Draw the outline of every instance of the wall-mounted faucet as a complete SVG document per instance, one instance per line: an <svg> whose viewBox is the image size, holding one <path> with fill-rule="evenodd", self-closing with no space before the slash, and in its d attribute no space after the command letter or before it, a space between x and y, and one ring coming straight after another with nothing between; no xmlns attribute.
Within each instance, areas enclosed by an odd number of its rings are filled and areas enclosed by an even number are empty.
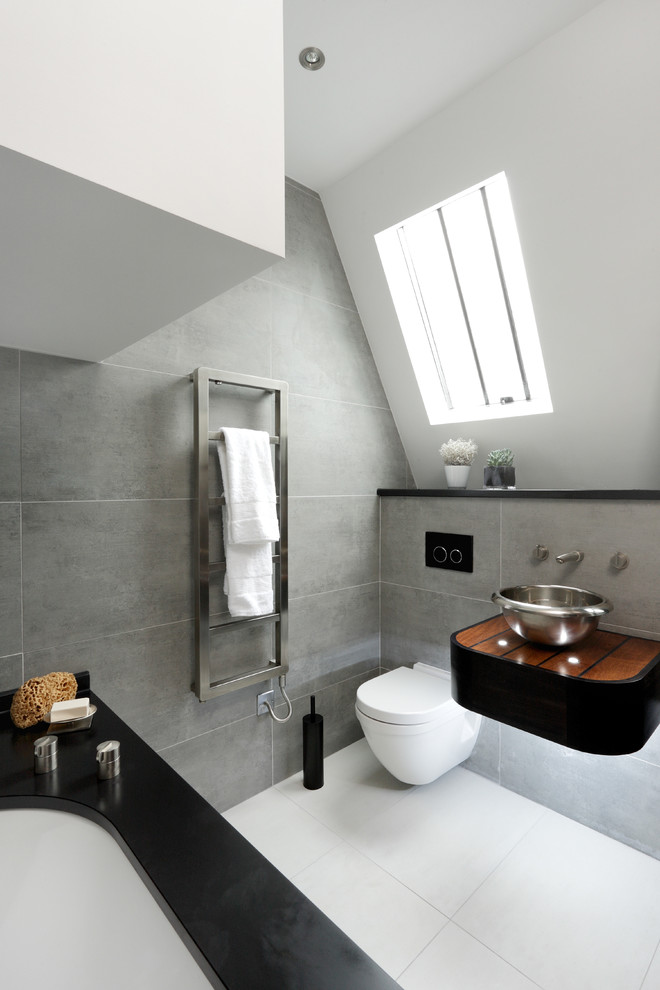
<svg viewBox="0 0 660 990"><path fill-rule="evenodd" d="M584 559L584 551L574 550L554 557L556 561L561 564L568 563L578 563ZM610 559L610 566L617 570L622 570L629 566L630 560L629 555L618 550ZM549 556L549 550L547 546L541 544L537 544L532 551L532 556L539 561L547 560Z"/></svg>
<svg viewBox="0 0 660 990"><path fill-rule="evenodd" d="M581 562L584 558L584 553L578 550L574 550L557 556L555 558L558 563L563 564L569 562Z"/></svg>

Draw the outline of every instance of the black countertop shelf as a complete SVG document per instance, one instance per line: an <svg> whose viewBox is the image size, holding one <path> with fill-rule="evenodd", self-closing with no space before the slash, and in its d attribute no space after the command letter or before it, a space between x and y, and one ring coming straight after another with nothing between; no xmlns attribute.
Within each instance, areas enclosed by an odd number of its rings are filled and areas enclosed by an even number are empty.
<svg viewBox="0 0 660 990"><path fill-rule="evenodd" d="M58 768L50 774L33 774L33 742L47 730L43 722L29 730L17 730L11 722L8 710L11 693L0 695L0 809L37 806L77 813L105 827L119 843L212 984L228 990L339 990L396 990L397 984L252 846L94 693L84 688L89 679L77 674L81 696L89 696L97 708L90 730L60 735ZM110 738L121 743L121 775L102 782L96 776L96 745Z"/></svg>
<svg viewBox="0 0 660 990"><path fill-rule="evenodd" d="M526 499L555 499L618 500L652 501L660 500L660 490L619 490L549 489L495 489L491 488L467 489L393 489L378 488L377 496L388 497L433 498L439 497L448 498Z"/></svg>

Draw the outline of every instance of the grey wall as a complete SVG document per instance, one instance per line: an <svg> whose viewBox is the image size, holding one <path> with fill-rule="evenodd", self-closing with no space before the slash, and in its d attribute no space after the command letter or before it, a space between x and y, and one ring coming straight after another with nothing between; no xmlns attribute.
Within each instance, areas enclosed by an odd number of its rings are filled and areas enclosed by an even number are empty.
<svg viewBox="0 0 660 990"><path fill-rule="evenodd" d="M288 259L99 365L0 348L0 689L12 689L28 677L58 669L90 669L97 692L221 811L301 768L300 720L314 691L324 715L328 753L360 737L352 706L358 683L385 667L420 659L449 667L449 633L494 613L489 594L507 582L533 580L575 582L606 594L616 603L610 627L660 638L654 548L660 535L660 504L653 502L383 498L381 547L376 487L407 487L406 461L318 197L290 183L287 187ZM190 690L193 666L193 494L191 369L203 365L290 381L290 687L295 717L283 727L254 715L256 687L200 705ZM585 756L487 720L469 766L481 774L659 857L656 822L660 801L660 742L655 735L640 753L623 757ZM429 529L474 533L476 558L474 574L452 574L423 566L424 532ZM539 541L556 553L580 547L586 559L573 571L534 561L530 552ZM630 568L615 573L608 560L619 549L631 555Z"/></svg>
<svg viewBox="0 0 660 990"><path fill-rule="evenodd" d="M657 544L660 537L660 503L653 501L469 499L383 497L382 503L382 664L389 667L407 664L419 659L449 669L449 637L452 632L498 613L489 596L500 587L524 582L573 584L605 594L615 605L609 621L600 627L660 640L660 593L657 582ZM583 823L660 858L660 730L655 733L641 751L632 755L610 757L581 754L486 718L475 750L468 764L469 768ZM475 565L472 575L424 567L424 535L427 530L474 534ZM576 565L557 565L555 555L573 549L584 550L584 561ZM628 569L617 572L609 562L617 549L630 555ZM537 543L549 546L551 558L541 563L531 556Z"/></svg>
<svg viewBox="0 0 660 990"><path fill-rule="evenodd" d="M407 485L406 460L318 197L290 182L287 186L287 259L98 365L14 350L0 349L0 689L12 689L30 676L56 670L91 670L93 686L116 711L221 810L301 768L301 719L312 691L324 716L328 753L360 736L352 705L358 684L379 666L379 510L375 488ZM193 666L193 529L192 386L187 376L198 365L287 380L290 388L290 693L294 701L294 718L283 727L255 715L257 687L201 704L190 691Z"/></svg>

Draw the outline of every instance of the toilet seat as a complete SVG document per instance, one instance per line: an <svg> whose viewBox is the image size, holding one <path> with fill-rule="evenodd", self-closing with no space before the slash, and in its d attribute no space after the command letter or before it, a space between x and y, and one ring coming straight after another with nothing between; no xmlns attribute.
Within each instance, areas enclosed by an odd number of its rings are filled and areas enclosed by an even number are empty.
<svg viewBox="0 0 660 990"><path fill-rule="evenodd" d="M430 723L441 725L458 716L464 710L451 698L451 684L449 676L444 672L428 674L418 669L414 670L406 667L401 667L367 681L358 688L356 706L363 715L391 725L418 725Z"/></svg>

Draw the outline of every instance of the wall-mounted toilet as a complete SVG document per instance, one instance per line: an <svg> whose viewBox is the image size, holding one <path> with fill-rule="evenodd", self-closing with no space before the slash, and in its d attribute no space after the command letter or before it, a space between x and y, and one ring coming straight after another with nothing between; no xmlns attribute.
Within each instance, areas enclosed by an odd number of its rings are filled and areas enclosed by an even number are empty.
<svg viewBox="0 0 660 990"><path fill-rule="evenodd" d="M429 783L468 758L474 748L482 717L463 708L451 698L451 680L450 673L423 663L415 663L412 668L402 667L389 671L362 684L357 690L356 713L370 748L382 765L400 781L411 784Z"/></svg>

